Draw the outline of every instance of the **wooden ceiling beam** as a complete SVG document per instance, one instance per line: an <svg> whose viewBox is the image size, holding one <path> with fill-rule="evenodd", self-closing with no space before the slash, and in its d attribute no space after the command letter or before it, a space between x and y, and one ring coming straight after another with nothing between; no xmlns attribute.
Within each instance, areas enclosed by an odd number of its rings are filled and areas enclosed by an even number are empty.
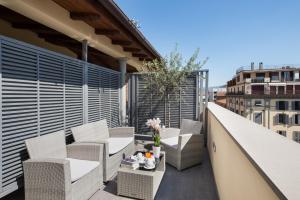
<svg viewBox="0 0 300 200"><path fill-rule="evenodd" d="M139 58L139 61L152 61L154 59L146 58Z"/></svg>
<svg viewBox="0 0 300 200"><path fill-rule="evenodd" d="M13 28L22 29L29 29L33 30L34 28L34 30L39 29L51 29L41 24L35 23L31 23L17 22L13 22L12 25Z"/></svg>
<svg viewBox="0 0 300 200"><path fill-rule="evenodd" d="M51 39L64 42L71 43L80 43L80 42L74 39L69 37L62 34L58 34L46 33L38 33L38 37L47 39Z"/></svg>
<svg viewBox="0 0 300 200"><path fill-rule="evenodd" d="M123 47L123 50L127 52L140 52L141 50L142 49L131 47Z"/></svg>
<svg viewBox="0 0 300 200"><path fill-rule="evenodd" d="M124 46L122 45L127 46L128 46L132 44L132 41L124 40L112 40L112 44L117 45L119 45Z"/></svg>
<svg viewBox="0 0 300 200"><path fill-rule="evenodd" d="M70 18L74 20L92 20L90 21L99 20L101 18L99 14L95 13L85 12L70 12Z"/></svg>
<svg viewBox="0 0 300 200"><path fill-rule="evenodd" d="M135 57L145 58L148 56L146 54L138 53L132 53L132 56Z"/></svg>
<svg viewBox="0 0 300 200"><path fill-rule="evenodd" d="M115 29L104 29L98 28L96 29L95 30L95 34L100 35L113 35L120 34L120 31Z"/></svg>

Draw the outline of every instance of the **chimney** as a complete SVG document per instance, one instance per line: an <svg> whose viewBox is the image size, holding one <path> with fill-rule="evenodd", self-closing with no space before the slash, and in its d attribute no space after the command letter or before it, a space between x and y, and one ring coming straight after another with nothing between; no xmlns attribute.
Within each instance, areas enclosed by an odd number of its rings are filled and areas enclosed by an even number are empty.
<svg viewBox="0 0 300 200"><path fill-rule="evenodd" d="M259 65L259 70L262 70L263 68L263 62L260 62Z"/></svg>
<svg viewBox="0 0 300 200"><path fill-rule="evenodd" d="M254 69L254 62L251 62L251 71L255 70Z"/></svg>

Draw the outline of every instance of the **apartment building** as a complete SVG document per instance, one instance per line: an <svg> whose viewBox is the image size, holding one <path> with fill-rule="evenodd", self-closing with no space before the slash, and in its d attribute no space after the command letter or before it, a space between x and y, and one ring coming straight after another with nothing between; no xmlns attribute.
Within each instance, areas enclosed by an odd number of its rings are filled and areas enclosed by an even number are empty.
<svg viewBox="0 0 300 200"><path fill-rule="evenodd" d="M227 93L226 95L227 101L226 105L228 109L270 129L274 130L277 133L300 143L300 79L299 75L300 69L299 67L292 66L272 67L264 68L263 63L259 63L259 67L255 68L254 63L251 63L251 67L247 69L243 68L238 69L235 75L231 80L227 82Z"/></svg>

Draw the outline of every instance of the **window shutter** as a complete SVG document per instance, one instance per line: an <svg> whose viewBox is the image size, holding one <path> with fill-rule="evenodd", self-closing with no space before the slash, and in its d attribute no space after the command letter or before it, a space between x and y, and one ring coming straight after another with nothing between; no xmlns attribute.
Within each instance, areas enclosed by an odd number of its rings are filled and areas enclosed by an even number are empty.
<svg viewBox="0 0 300 200"><path fill-rule="evenodd" d="M277 125L279 120L278 119L278 115L277 113L274 117L273 121L275 122L272 122L276 125Z"/></svg>
<svg viewBox="0 0 300 200"><path fill-rule="evenodd" d="M289 108L289 102L287 101L285 101L285 110L288 110Z"/></svg>
<svg viewBox="0 0 300 200"><path fill-rule="evenodd" d="M295 116L294 114L291 118L291 124L294 125L295 123Z"/></svg>
<svg viewBox="0 0 300 200"><path fill-rule="evenodd" d="M294 122L293 124L298 125L299 123L299 119L300 115L298 114L296 114L293 116Z"/></svg>
<svg viewBox="0 0 300 200"><path fill-rule="evenodd" d="M276 110L279 110L279 101L276 101Z"/></svg>
<svg viewBox="0 0 300 200"><path fill-rule="evenodd" d="M290 117L289 118L289 124L292 125L294 124L294 116Z"/></svg>
<svg viewBox="0 0 300 200"><path fill-rule="evenodd" d="M285 116L285 124L289 124L289 117L286 113Z"/></svg>
<svg viewBox="0 0 300 200"><path fill-rule="evenodd" d="M295 110L295 101L290 102L292 103L292 110Z"/></svg>

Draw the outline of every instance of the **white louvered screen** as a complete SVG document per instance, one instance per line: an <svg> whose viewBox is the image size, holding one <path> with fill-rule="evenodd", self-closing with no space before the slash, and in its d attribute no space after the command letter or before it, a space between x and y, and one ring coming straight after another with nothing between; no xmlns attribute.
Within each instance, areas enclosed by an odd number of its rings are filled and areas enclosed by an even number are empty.
<svg viewBox="0 0 300 200"><path fill-rule="evenodd" d="M119 91L120 77L119 73L111 72L110 75L110 84L111 82L110 89L110 103L111 113L110 126L113 127L118 127L119 125L120 120L119 119L120 115L119 114L119 104L120 100Z"/></svg>
<svg viewBox="0 0 300 200"><path fill-rule="evenodd" d="M64 92L63 88L64 86L64 72L63 59L59 59L54 55L40 53L38 58L39 68L38 66L39 88L39 107L40 135L52 133L64 129Z"/></svg>
<svg viewBox="0 0 300 200"><path fill-rule="evenodd" d="M88 65L88 122L95 121L102 119L107 119L109 127L119 126L119 79L120 73L115 71L91 64L21 42L6 37L0 36L0 46L1 86L2 101L1 112L2 122L0 143L1 145L0 157L1 161L0 172L0 196L7 194L17 189L22 183L22 161L28 158L27 152L25 147L24 140L29 138L51 133L61 130L65 130L67 137L71 132L69 128L83 124L83 89L84 65Z"/></svg>
<svg viewBox="0 0 300 200"><path fill-rule="evenodd" d="M91 122L98 121L100 118L100 84L99 73L100 71L98 67L96 66L89 66L88 71L88 118L89 122Z"/></svg>
<svg viewBox="0 0 300 200"><path fill-rule="evenodd" d="M2 95L2 148L1 165L2 169L1 174L2 190L4 190L12 185L17 185L16 179L22 176L22 158L26 157L25 145L23 141L28 138L33 137L38 135L38 120L37 81L37 54L29 48L20 48L9 42L1 41L1 47Z"/></svg>
<svg viewBox="0 0 300 200"><path fill-rule="evenodd" d="M96 121L102 119L106 119L109 127L114 127L119 126L119 101L120 96L119 89L119 85L120 73L115 71L103 68L92 64L88 64L88 111L89 109L88 117L88 121L91 122Z"/></svg>
<svg viewBox="0 0 300 200"><path fill-rule="evenodd" d="M146 81L143 77L143 74L131 74L129 82L130 84L130 99L129 103L130 109L130 120L129 118L130 125L136 128L137 133L142 134L149 132L149 130L144 123L150 118L160 118L162 122L166 127L170 127L179 128L181 119L196 119L197 105L197 87L200 87L197 84L197 79L198 73L194 73L189 76L184 84L183 84L181 93L176 95L171 93L169 97L170 102L167 103L166 97L161 97L152 93L146 88L147 86Z"/></svg>
<svg viewBox="0 0 300 200"><path fill-rule="evenodd" d="M84 124L83 123L83 70L84 63L81 62L77 60L66 60L64 64L65 66L65 130L67 135L71 133L70 128Z"/></svg>
<svg viewBox="0 0 300 200"><path fill-rule="evenodd" d="M110 88L110 74L108 71L102 70L100 72L100 111L101 109L100 115L100 119L106 119L109 127L111 126L111 114L110 93L111 89Z"/></svg>

